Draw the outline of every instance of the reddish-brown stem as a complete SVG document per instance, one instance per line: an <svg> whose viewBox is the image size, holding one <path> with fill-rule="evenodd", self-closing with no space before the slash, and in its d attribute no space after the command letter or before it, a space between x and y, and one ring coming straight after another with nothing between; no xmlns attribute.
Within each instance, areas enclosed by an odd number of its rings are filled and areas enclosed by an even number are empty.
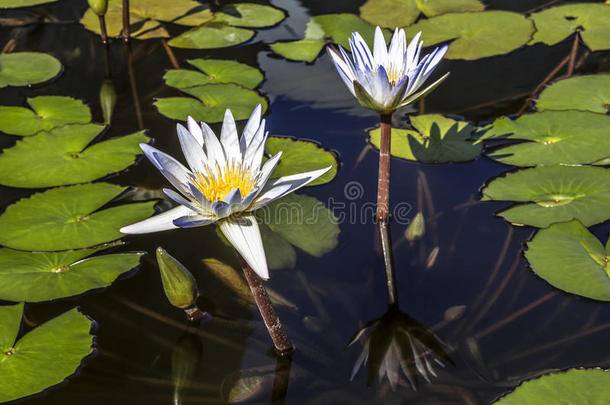
<svg viewBox="0 0 610 405"><path fill-rule="evenodd" d="M125 42L128 42L130 37L130 32L129 27L130 23L129 10L129 0L123 0L122 3L123 25L122 35Z"/></svg>
<svg viewBox="0 0 610 405"><path fill-rule="evenodd" d="M276 349L281 355L285 355L289 354L293 351L293 347L273 307L270 299L261 279L242 258L242 269L251 291L255 302L258 308Z"/></svg>
<svg viewBox="0 0 610 405"><path fill-rule="evenodd" d="M106 27L105 19L104 15L102 15L98 16L99 19L100 31L102 42L102 43L107 44L108 42L107 32Z"/></svg>
<svg viewBox="0 0 610 405"><path fill-rule="evenodd" d="M178 62L171 48L165 39L161 39L161 42L169 58L172 65L175 69L180 69L179 63Z"/></svg>
<svg viewBox="0 0 610 405"><path fill-rule="evenodd" d="M570 55L568 55L542 80L532 92L526 100L520 109L516 114L520 115L528 108L529 102L546 84L549 81L568 63L570 59Z"/></svg>
<svg viewBox="0 0 610 405"><path fill-rule="evenodd" d="M389 217L389 195L390 173L390 150L391 128L391 113L389 114L380 114L381 126L381 130L379 164L378 184L377 203L377 221L382 222L387 222Z"/></svg>
<svg viewBox="0 0 610 405"><path fill-rule="evenodd" d="M568 67L567 76L569 77L573 74L575 63L576 57L578 52L579 40L579 33L578 31L574 33L574 38L571 51L569 58L569 63Z"/></svg>

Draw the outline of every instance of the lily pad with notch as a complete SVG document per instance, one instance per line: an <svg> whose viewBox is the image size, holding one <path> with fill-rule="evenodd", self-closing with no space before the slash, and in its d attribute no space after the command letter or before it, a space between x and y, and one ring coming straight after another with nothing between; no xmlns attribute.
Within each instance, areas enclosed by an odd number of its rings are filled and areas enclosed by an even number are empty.
<svg viewBox="0 0 610 405"><path fill-rule="evenodd" d="M475 135L477 128L463 121L459 121L436 114L428 114L411 117L412 129L402 129L392 128L391 145L391 155L398 158L426 163L440 163L469 161L475 159L481 152L481 145L473 143L470 139ZM381 131L379 127L369 131L369 141L375 148L379 149Z"/></svg>
<svg viewBox="0 0 610 405"><path fill-rule="evenodd" d="M598 167L576 166L540 166L533 168L519 170L494 179L481 190L483 201L511 201L519 203L497 214L506 220L517 225L529 225L542 228L547 227L553 223L570 221L576 219L586 226L590 226L610 219L610 213L607 208L610 204L610 169Z"/></svg>
<svg viewBox="0 0 610 405"><path fill-rule="evenodd" d="M11 135L28 136L33 135L40 131L47 130L47 131L59 126L70 124L83 124L91 122L91 114L89 109L82 101L74 99L70 97L56 96L39 96L32 98L28 98L27 102L31 108L11 106L0 106L0 131Z"/></svg>
<svg viewBox="0 0 610 405"><path fill-rule="evenodd" d="M84 248L94 246L121 238L120 228L150 217L154 212L154 202L133 203L114 206L104 209L100 209L124 192L128 188L106 183L90 183L86 184L51 189L20 200L8 207L0 217L0 244L13 249L36 251L53 251Z"/></svg>
<svg viewBox="0 0 610 405"><path fill-rule="evenodd" d="M527 243L528 248L525 255L535 273L555 287L567 292L593 299L605 301L610 301L610 243L605 247L589 230L578 221L574 220L566 223L557 223L538 231L532 240Z"/></svg>
<svg viewBox="0 0 610 405"><path fill-rule="evenodd" d="M526 141L516 144L512 143L499 149L494 149L488 156L503 163L518 166L554 165L559 164L571 165L582 164L593 164L606 158L610 157L610 116L581 111L546 111L538 113L524 115L514 120L504 117L495 120L480 140L521 140Z"/></svg>
<svg viewBox="0 0 610 405"><path fill-rule="evenodd" d="M260 70L249 65L230 60L208 59L194 59L186 61L200 71L178 69L168 70L164 77L166 84L175 88L182 89L214 83L234 83L249 89L254 89L261 83L264 77Z"/></svg>
<svg viewBox="0 0 610 405"><path fill-rule="evenodd" d="M50 320L17 339L22 325L23 303L15 305L0 307L0 380L5 382L10 380L10 384L3 384L0 388L0 403L8 402L36 394L52 386L62 383L67 378L75 373L82 364L83 359L92 354L93 337L90 333L92 326L92 321L76 309L72 309Z"/></svg>
<svg viewBox="0 0 610 405"><path fill-rule="evenodd" d="M585 44L593 51L605 50L610 49L610 14L610 4L581 3L583 4L570 4L553 7L544 10L530 15L536 27L536 31L530 43L532 44L541 42L548 45L553 45L560 42L577 31Z"/></svg>
<svg viewBox="0 0 610 405"><path fill-rule="evenodd" d="M311 19L307 24L304 36L304 39L295 41L283 41L270 44L270 48L276 53L290 60L303 61L311 63L317 58L325 44L325 33L321 26L313 19Z"/></svg>
<svg viewBox="0 0 610 405"><path fill-rule="evenodd" d="M233 4L228 4L222 7L215 15L214 22L219 23L224 23L232 26L254 28L270 27L276 25L285 18L285 14L282 10L266 5L251 3L237 3Z"/></svg>
<svg viewBox="0 0 610 405"><path fill-rule="evenodd" d="M490 11L445 14L420 21L406 28L406 37L412 37L421 30L427 46L452 41L445 58L452 59L474 60L482 58L505 54L519 48L528 43L535 29L531 21L524 16L514 12L494 10Z"/></svg>
<svg viewBox="0 0 610 405"><path fill-rule="evenodd" d="M147 143L151 140L141 131L133 134L93 143L105 129L104 125L86 124L84 125L68 125L41 132L33 136L24 138L17 142L15 146L4 150L0 157L0 184L8 186L26 188L39 188L88 182L125 169L134 163L136 156L142 153L139 147L139 143Z"/></svg>
<svg viewBox="0 0 610 405"><path fill-rule="evenodd" d="M37 6L38 5L56 2L59 0L0 0L0 9L18 8L25 7Z"/></svg>
<svg viewBox="0 0 610 405"><path fill-rule="evenodd" d="M570 110L589 111L602 114L607 114L610 110L610 74L597 74L591 75L578 76L560 80L552 84L543 91L536 101L536 106L538 110Z"/></svg>
<svg viewBox="0 0 610 405"><path fill-rule="evenodd" d="M234 27L226 24L216 23L208 23L192 29L170 40L168 44L173 47L192 49L210 49L230 47L246 42L254 36L255 32L251 30L242 28Z"/></svg>
<svg viewBox="0 0 610 405"><path fill-rule="evenodd" d="M105 248L100 248L75 250L60 252L32 252L18 251L6 248L0 248L0 300L12 301L40 302L79 295L88 291L107 287L120 275L133 269L139 265L141 256L146 252L106 254L88 257Z"/></svg>
<svg viewBox="0 0 610 405"><path fill-rule="evenodd" d="M56 58L49 54L36 52L16 52L14 53L4 53L0 54L0 88L8 86L27 86L46 82L58 76L62 70L62 65Z"/></svg>

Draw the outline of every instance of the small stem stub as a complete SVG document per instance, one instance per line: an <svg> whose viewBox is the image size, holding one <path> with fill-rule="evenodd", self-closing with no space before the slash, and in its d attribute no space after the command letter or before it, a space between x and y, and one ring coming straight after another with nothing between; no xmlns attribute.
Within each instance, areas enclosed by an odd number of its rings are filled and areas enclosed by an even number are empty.
<svg viewBox="0 0 610 405"><path fill-rule="evenodd" d="M129 0L123 0L122 3L123 25L122 35L125 42L128 42L130 37L130 32L129 27L130 23L129 8Z"/></svg>
<svg viewBox="0 0 610 405"><path fill-rule="evenodd" d="M200 321L209 319L211 317L209 313L207 312L201 311L195 304L194 306L187 308L184 309L184 311L187 316L188 320L192 322L195 321Z"/></svg>

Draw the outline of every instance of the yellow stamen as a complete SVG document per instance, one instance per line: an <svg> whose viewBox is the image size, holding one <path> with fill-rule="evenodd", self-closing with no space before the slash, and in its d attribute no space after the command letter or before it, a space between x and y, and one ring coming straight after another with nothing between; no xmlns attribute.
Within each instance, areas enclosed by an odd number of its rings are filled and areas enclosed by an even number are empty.
<svg viewBox="0 0 610 405"><path fill-rule="evenodd" d="M211 202L223 200L230 191L238 187L243 198L251 192L255 185L254 179L249 172L240 165L235 164L231 164L223 170L219 170L215 172L208 169L203 173L195 173L196 179L193 185L205 196L207 200Z"/></svg>
<svg viewBox="0 0 610 405"><path fill-rule="evenodd" d="M400 76L398 71L396 69L392 68L391 69L387 71L387 74L390 85L392 88L396 86L397 83L401 76Z"/></svg>

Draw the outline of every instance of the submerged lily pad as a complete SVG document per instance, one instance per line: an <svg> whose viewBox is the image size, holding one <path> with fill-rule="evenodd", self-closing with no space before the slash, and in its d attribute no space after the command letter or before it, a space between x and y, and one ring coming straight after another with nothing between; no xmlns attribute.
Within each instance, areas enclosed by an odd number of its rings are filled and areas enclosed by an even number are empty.
<svg viewBox="0 0 610 405"><path fill-rule="evenodd" d="M422 13L429 17L449 13L475 11L482 11L485 7L481 1L477 0L368 0L365 4L360 7L360 16L371 24L378 25L392 29L407 26L415 22L418 16Z"/></svg>
<svg viewBox="0 0 610 405"><path fill-rule="evenodd" d="M153 202L125 204L101 210L99 209L122 193L127 188L107 183L92 183L51 189L20 200L6 208L5 212L0 217L0 244L14 249L27 250L52 251L83 248L92 246L118 239L123 235L119 232L120 228L147 218L154 213Z"/></svg>
<svg viewBox="0 0 610 405"><path fill-rule="evenodd" d="M164 37L169 37L169 33L163 28L160 22L167 22L189 26L197 26L213 20L213 14L208 7L194 0L173 0L169 2L160 2L156 0L130 0L130 35L140 39ZM120 36L122 29L122 0L109 0L107 12L105 16L108 35L112 37ZM100 34L99 17L89 8L80 21L90 31Z"/></svg>
<svg viewBox="0 0 610 405"><path fill-rule="evenodd" d="M120 275L138 266L144 252L111 254L86 258L101 249L85 249L73 251L57 252L26 252L3 248L0 251L0 300L36 302L51 300L78 295L90 290L107 287Z"/></svg>
<svg viewBox="0 0 610 405"><path fill-rule="evenodd" d="M285 13L281 10L270 6L252 3L236 3L223 6L215 15L214 22L225 23L233 26L257 28L268 27L275 25L285 18Z"/></svg>
<svg viewBox="0 0 610 405"><path fill-rule="evenodd" d="M493 404L504 405L531 405L550 404L573 405L600 405L604 403L606 398L610 398L610 371L599 369L571 369L564 372L552 373L523 383L511 393L499 399Z"/></svg>
<svg viewBox="0 0 610 405"><path fill-rule="evenodd" d="M573 77L566 79L560 80L552 84L542 92L536 102L537 109L542 110L572 110L589 111L597 113L606 114L610 111L610 74L598 74L594 75L589 75Z"/></svg>
<svg viewBox="0 0 610 405"><path fill-rule="evenodd" d="M536 26L536 32L531 40L531 44L541 42L549 45L553 45L559 42L578 31L582 39L589 48L593 51L610 49L610 4L581 3L583 4L570 4L554 7L532 14L530 17L534 22Z"/></svg>
<svg viewBox="0 0 610 405"><path fill-rule="evenodd" d="M213 83L234 83L250 89L256 88L263 80L263 75L257 68L238 62L229 60L207 59L195 59L186 61L200 71L180 69L170 70L163 76L167 85L181 89Z"/></svg>
<svg viewBox="0 0 610 405"><path fill-rule="evenodd" d="M197 99L182 97L161 98L156 100L154 104L158 108L159 112L169 118L185 121L188 115L199 121L210 122L222 122L226 108L230 108L236 120L240 120L249 118L255 106L260 103L264 112L267 107L267 100L255 91L248 89L232 83L219 83L185 88L183 91L197 97Z"/></svg>
<svg viewBox="0 0 610 405"><path fill-rule="evenodd" d="M80 366L83 359L92 353L93 337L90 333L92 321L75 309L70 310L33 329L18 340L23 310L23 304L0 307L0 380L6 382L0 386L0 403L14 400L38 393L49 387L62 383L66 378L75 373Z"/></svg>
<svg viewBox="0 0 610 405"><path fill-rule="evenodd" d="M59 0L0 0L0 9L7 8L16 8L33 6L42 4L51 3Z"/></svg>
<svg viewBox="0 0 610 405"><path fill-rule="evenodd" d="M332 168L322 176L308 184L308 186L318 185L328 183L336 176L339 164L336 155L331 151L325 149L319 144L315 142L306 140L302 140L291 137L278 137L274 136L268 138L265 149L266 154L273 156L282 150L282 155L278 164L272 173L270 178L274 178L321 169L332 166Z"/></svg>
<svg viewBox="0 0 610 405"><path fill-rule="evenodd" d="M534 168L520 170L495 179L482 189L483 200L524 202L498 213L511 223L545 227L557 222L566 222L576 218L586 226L590 226L604 221L610 218L610 169L595 167L565 166L541 166Z"/></svg>
<svg viewBox="0 0 610 405"><path fill-rule="evenodd" d="M528 244L528 248L525 255L535 273L555 287L565 291L598 300L610 301L610 243L605 249L600 241L579 222L575 220L567 223L558 223L538 231L533 239Z"/></svg>
<svg viewBox="0 0 610 405"><path fill-rule="evenodd" d="M413 130L392 128L391 143L391 155L399 158L427 163L440 163L468 161L477 157L481 151L481 146L469 140L477 129L466 122L458 121L435 114L428 114L411 117ZM379 149L381 131L379 127L368 132L370 142Z"/></svg>
<svg viewBox="0 0 610 405"><path fill-rule="evenodd" d="M18 52L14 53L8 53L0 54L0 88L8 86L26 86L45 82L54 78L59 75L62 69L61 63L54 57L48 54L36 52Z"/></svg>
<svg viewBox="0 0 610 405"><path fill-rule="evenodd" d="M546 111L544 112L525 115L515 120L503 117L494 121L489 130L481 139L494 139L525 140L529 142L513 144L494 151L488 156L504 163L519 166L528 166L562 164L585 164L594 163L610 156L610 116L588 112L574 111Z"/></svg>
<svg viewBox="0 0 610 405"><path fill-rule="evenodd" d="M150 140L142 131L129 135L110 139L102 142L91 143L105 129L103 125L88 124L84 125L69 125L42 132L18 141L16 145L3 151L0 155L0 184L14 187L37 188L88 182L122 170L133 164L136 156L142 153L139 147L139 143L146 143Z"/></svg>
<svg viewBox="0 0 610 405"><path fill-rule="evenodd" d="M209 23L190 30L169 41L168 44L173 47L193 49L209 49L229 47L243 43L251 39L256 33L252 30L234 27L225 24L213 23Z"/></svg>
<svg viewBox="0 0 610 405"><path fill-rule="evenodd" d="M43 130L50 130L56 127L68 124L82 124L91 122L91 114L89 109L82 101L74 99L70 97L56 96L38 96L37 97L26 99L32 110L23 107L5 106L0 106L0 131L12 135L29 136Z"/></svg>
<svg viewBox="0 0 610 405"><path fill-rule="evenodd" d="M427 46L452 40L445 58L472 60L508 53L526 44L530 39L535 30L532 22L521 14L505 11L483 11L479 12L446 14L420 21L406 29L407 37L411 37L421 30Z"/></svg>

